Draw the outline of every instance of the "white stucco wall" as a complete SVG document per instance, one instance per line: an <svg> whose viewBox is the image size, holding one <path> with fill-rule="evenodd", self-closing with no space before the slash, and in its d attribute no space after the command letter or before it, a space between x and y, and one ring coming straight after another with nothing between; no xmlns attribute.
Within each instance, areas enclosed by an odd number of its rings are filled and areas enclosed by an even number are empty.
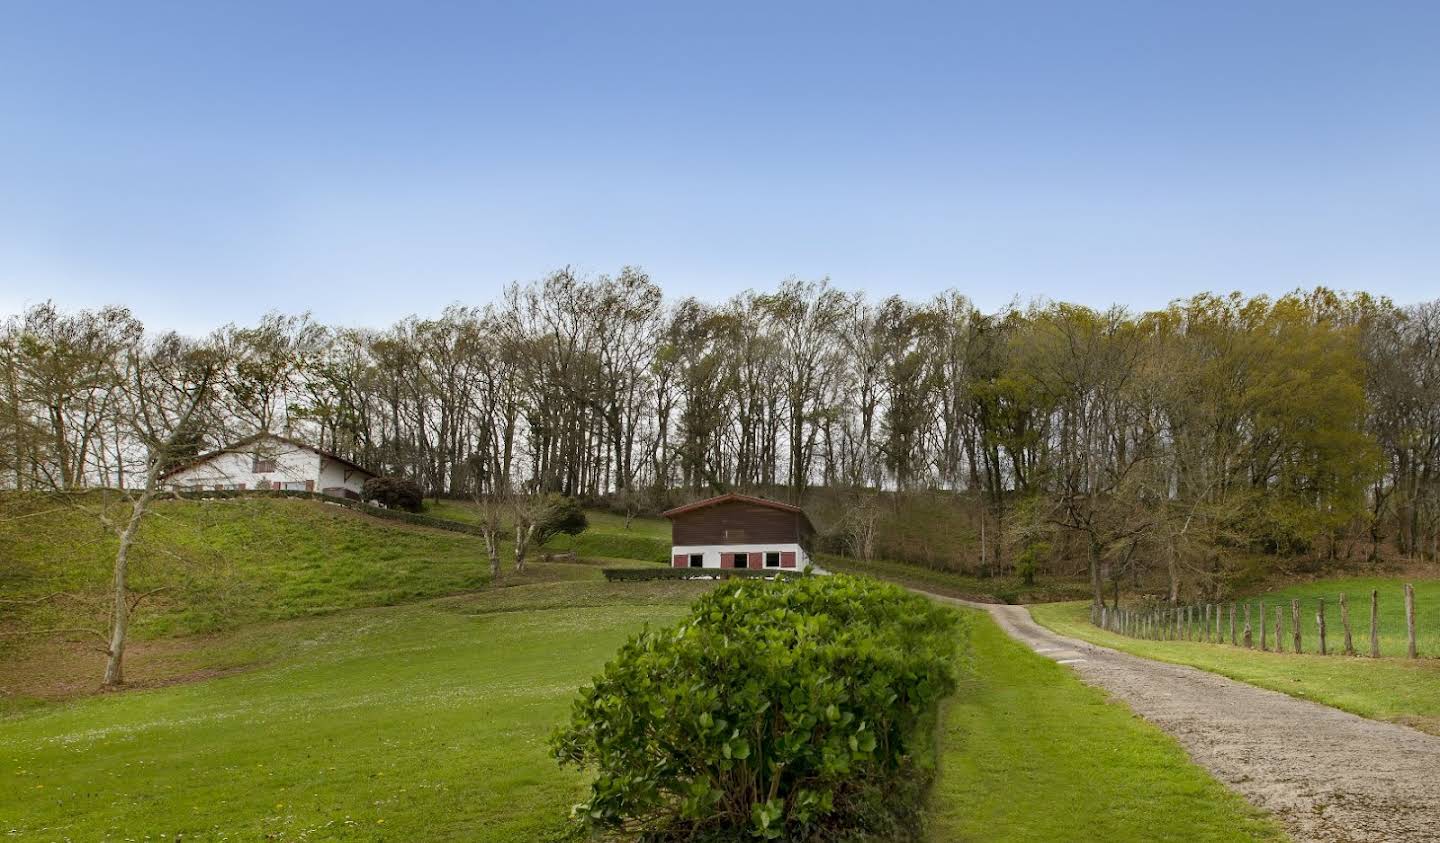
<svg viewBox="0 0 1440 843"><path fill-rule="evenodd" d="M335 460L321 457L319 480L316 485L316 491L323 491L336 488L342 488L353 492L358 496L362 493L365 480L373 475L353 468Z"/></svg>
<svg viewBox="0 0 1440 843"><path fill-rule="evenodd" d="M261 440L248 444L236 451L229 451L217 455L204 462L172 474L164 480L166 487L183 490L196 488L213 489L218 486L229 489L240 488L251 490L261 488L266 482L270 488L306 489L306 480L314 481L314 491L321 491L321 456L314 451L277 440ZM256 454L275 460L275 471L258 473L253 470Z"/></svg>
<svg viewBox="0 0 1440 843"><path fill-rule="evenodd" d="M747 544L692 546L672 546L671 565L675 555L689 555L699 553L704 555L703 568L721 568L721 553L741 553L792 552L796 553L796 570L803 570L810 562L808 555L798 543L774 543L772 544Z"/></svg>

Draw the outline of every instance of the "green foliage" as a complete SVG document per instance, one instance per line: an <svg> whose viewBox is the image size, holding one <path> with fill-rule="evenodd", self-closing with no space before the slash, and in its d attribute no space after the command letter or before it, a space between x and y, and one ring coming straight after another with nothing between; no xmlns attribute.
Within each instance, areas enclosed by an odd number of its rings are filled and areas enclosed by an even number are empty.
<svg viewBox="0 0 1440 843"><path fill-rule="evenodd" d="M413 513L419 513L423 507L423 493L418 483L404 478L390 477L372 477L365 481L363 489L363 500L377 502L388 508L404 510Z"/></svg>
<svg viewBox="0 0 1440 843"><path fill-rule="evenodd" d="M552 493L546 496L535 524L535 540L543 544L558 535L576 535L582 533L588 526L586 514L575 499Z"/></svg>
<svg viewBox="0 0 1440 843"><path fill-rule="evenodd" d="M635 828L655 839L797 839L860 830L902 838L916 833L916 800L933 767L933 728L939 701L955 688L956 615L922 598L870 579L838 576L730 583L698 600L688 620L671 629L643 632L629 641L575 703L570 723L552 737L552 749L560 762L597 770L589 799L576 813L588 828Z"/></svg>
<svg viewBox="0 0 1440 843"><path fill-rule="evenodd" d="M1040 541L1032 541L1026 545L1016 560L1016 572L1025 586L1034 586L1036 573L1041 562L1048 558L1051 553L1051 547L1048 542Z"/></svg>

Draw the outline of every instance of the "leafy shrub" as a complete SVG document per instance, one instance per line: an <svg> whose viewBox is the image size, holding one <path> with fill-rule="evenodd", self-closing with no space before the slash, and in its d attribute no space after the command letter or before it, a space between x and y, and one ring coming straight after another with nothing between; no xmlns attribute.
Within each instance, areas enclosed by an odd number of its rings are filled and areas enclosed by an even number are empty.
<svg viewBox="0 0 1440 843"><path fill-rule="evenodd" d="M543 499L535 524L535 540L542 544L559 535L575 535L584 531L588 526L588 520L578 501L572 498L553 493Z"/></svg>
<svg viewBox="0 0 1440 843"><path fill-rule="evenodd" d="M418 514L423 505L423 493L418 483L404 478L392 477L373 477L366 480L363 487L363 496L366 501L374 501L392 509L399 509Z"/></svg>
<svg viewBox="0 0 1440 843"><path fill-rule="evenodd" d="M933 769L933 732L938 703L955 688L956 615L918 596L868 578L835 576L739 581L723 585L697 601L689 618L674 629L643 632L630 640L574 704L571 721L552 737L552 750L559 761L597 770L588 802L576 807L580 823L592 830L625 829L651 840L831 839L859 832L900 840L917 834L918 801Z"/></svg>

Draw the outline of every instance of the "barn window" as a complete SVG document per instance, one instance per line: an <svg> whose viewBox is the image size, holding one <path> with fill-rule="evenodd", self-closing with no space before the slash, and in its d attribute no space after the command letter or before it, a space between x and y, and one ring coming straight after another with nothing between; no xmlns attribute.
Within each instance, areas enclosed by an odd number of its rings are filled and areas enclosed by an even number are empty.
<svg viewBox="0 0 1440 843"><path fill-rule="evenodd" d="M704 557L702 553L689 554L689 567L694 568L699 568L703 567L703 561Z"/></svg>
<svg viewBox="0 0 1440 843"><path fill-rule="evenodd" d="M262 458L258 455L255 455L252 469L253 473L266 473L276 471L276 460L272 458Z"/></svg>
<svg viewBox="0 0 1440 843"><path fill-rule="evenodd" d="M734 556L733 568L748 568L748 554L744 553L736 553Z"/></svg>
<svg viewBox="0 0 1440 843"><path fill-rule="evenodd" d="M766 552L765 557L765 567L770 568L776 568L780 567L781 561L781 554L778 552Z"/></svg>

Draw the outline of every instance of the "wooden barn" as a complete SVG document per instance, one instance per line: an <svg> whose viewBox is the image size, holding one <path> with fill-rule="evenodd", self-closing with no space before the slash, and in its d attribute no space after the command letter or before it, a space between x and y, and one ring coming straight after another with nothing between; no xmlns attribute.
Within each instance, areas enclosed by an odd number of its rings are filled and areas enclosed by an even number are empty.
<svg viewBox="0 0 1440 843"><path fill-rule="evenodd" d="M672 523L672 564L676 567L805 569L810 563L808 552L814 532L813 526L801 507L757 497L731 493L677 507L663 513Z"/></svg>

